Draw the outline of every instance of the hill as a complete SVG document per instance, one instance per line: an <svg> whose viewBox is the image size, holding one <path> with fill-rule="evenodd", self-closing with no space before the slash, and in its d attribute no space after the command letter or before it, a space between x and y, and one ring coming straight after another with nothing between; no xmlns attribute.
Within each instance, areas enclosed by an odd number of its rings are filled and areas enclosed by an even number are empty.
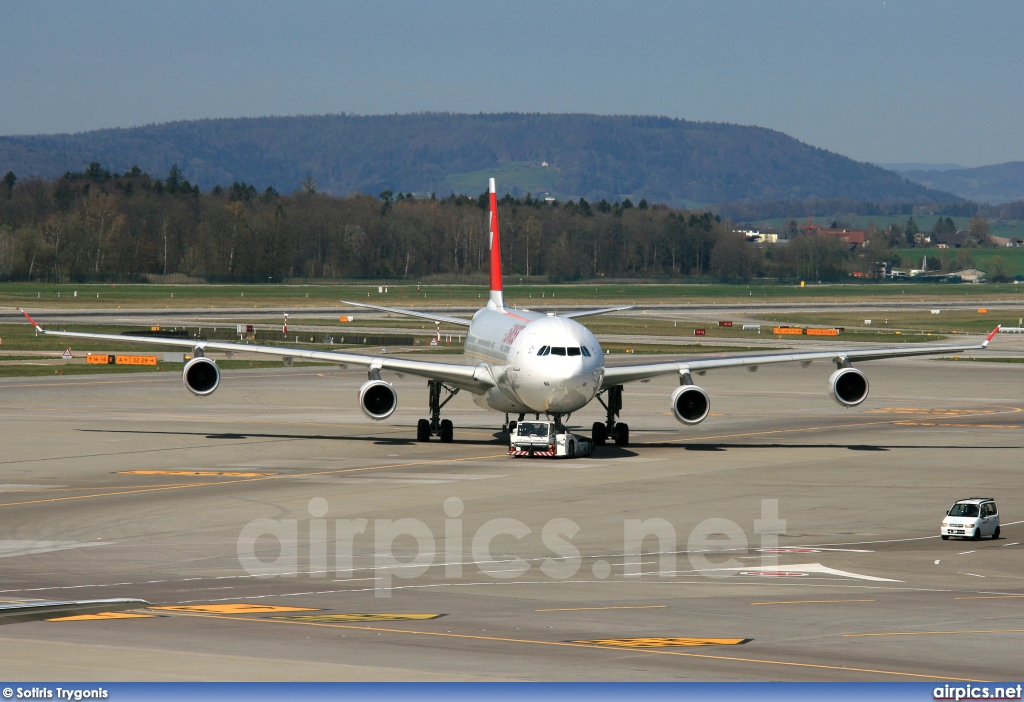
<svg viewBox="0 0 1024 702"><path fill-rule="evenodd" d="M949 192L973 201L994 204L1005 203L1024 199L1024 162L1018 161L988 166L937 171L929 170L908 170L901 174L908 179L924 186Z"/></svg>
<svg viewBox="0 0 1024 702"><path fill-rule="evenodd" d="M177 162L187 179L205 189L238 181L288 192L298 189L300 180L311 175L322 191L338 194L353 192L376 194L384 190L443 195L456 190L474 195L485 189L485 174L499 172L501 189L516 193L546 191L556 197L619 200L627 197L682 206L732 201L801 200L812 198L843 198L861 201L957 201L957 197L913 183L889 171L805 144L777 131L756 127L652 117L573 114L475 114L426 113L382 116L327 115L186 121L75 134L0 137L0 172L13 171L19 176L53 177L96 161L112 171L126 171L134 164L151 173L164 173Z"/></svg>
<svg viewBox="0 0 1024 702"><path fill-rule="evenodd" d="M913 162L909 163L874 163L879 167L899 173L904 173L908 171L943 171L948 170L963 169L964 166L954 163L930 163Z"/></svg>

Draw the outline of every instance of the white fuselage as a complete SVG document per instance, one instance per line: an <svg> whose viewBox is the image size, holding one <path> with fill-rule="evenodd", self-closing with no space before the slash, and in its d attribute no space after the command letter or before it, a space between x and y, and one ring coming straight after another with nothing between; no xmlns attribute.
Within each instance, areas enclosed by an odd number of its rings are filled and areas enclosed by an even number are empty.
<svg viewBox="0 0 1024 702"><path fill-rule="evenodd" d="M482 407L508 413L568 414L579 410L590 402L601 388L604 372L604 357L600 344L589 329L571 319L527 311L502 309L489 306L474 313L467 335L465 347L465 355L487 365L497 386L473 400Z"/></svg>

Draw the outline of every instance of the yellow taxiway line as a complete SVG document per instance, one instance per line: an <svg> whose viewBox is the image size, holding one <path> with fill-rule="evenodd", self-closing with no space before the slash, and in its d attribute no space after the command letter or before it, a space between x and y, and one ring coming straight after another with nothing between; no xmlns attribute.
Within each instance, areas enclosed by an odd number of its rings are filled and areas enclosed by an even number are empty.
<svg viewBox="0 0 1024 702"><path fill-rule="evenodd" d="M639 649L614 646L557 641L550 641L516 638L400 629L277 619L260 619L248 617L229 617L213 615L179 613L173 616L199 617L261 623L301 625L364 631L468 640L496 642L531 645L565 647L613 651L618 654L633 653L640 655L663 655L752 664L874 674L919 679L973 682L989 682L981 679L956 678L938 674L934 675L899 671L787 661L650 649Z"/></svg>
<svg viewBox="0 0 1024 702"><path fill-rule="evenodd" d="M363 472L396 468L429 465L444 464L501 457L508 455L504 452L499 454L481 455L458 458L447 458L372 466L300 473L283 474L212 482L190 483L129 490L119 490L110 492L50 498L7 503L0 503L0 507L6 507L67 501L153 492L216 486L272 480L290 479L324 475L334 475L355 472Z"/></svg>
<svg viewBox="0 0 1024 702"><path fill-rule="evenodd" d="M844 637L870 637L893 636L928 635L950 635L971 634L994 633L1024 633L1024 629L998 629L994 630L961 630L939 631L915 631L893 632L850 634L843 634Z"/></svg>

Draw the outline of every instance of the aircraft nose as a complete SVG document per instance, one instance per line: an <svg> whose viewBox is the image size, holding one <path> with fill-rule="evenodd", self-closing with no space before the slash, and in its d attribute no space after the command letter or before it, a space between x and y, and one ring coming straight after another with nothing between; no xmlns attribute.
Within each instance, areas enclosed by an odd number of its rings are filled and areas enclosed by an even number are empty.
<svg viewBox="0 0 1024 702"><path fill-rule="evenodd" d="M581 361L574 360L560 369L558 382L554 383L552 390L548 396L548 408L552 411L572 412L587 404L594 396L599 388L599 380L592 371L586 369Z"/></svg>

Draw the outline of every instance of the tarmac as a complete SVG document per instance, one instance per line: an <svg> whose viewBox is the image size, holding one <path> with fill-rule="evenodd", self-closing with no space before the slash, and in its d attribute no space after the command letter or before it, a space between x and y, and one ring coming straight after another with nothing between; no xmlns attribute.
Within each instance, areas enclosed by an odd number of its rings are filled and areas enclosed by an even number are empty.
<svg viewBox="0 0 1024 702"><path fill-rule="evenodd" d="M366 372L301 365L224 371L221 386L210 398L193 398L173 373L0 379L0 598L10 601L132 597L154 606L115 617L18 623L0 627L0 661L9 680L857 680L902 681L1020 680L1024 635L1024 379L1017 364L913 359L863 363L872 392L861 408L843 409L827 396L828 363L717 371L697 379L712 397L711 417L696 427L682 427L669 413L673 378L626 386L622 419L630 424L632 444L573 460L509 459L500 414L486 413L460 393L444 410L455 425L454 443L415 443L415 423L426 411L426 382L394 377L400 408L387 422L370 422L357 409L356 392ZM938 539L939 522L954 500L989 495L1000 505L1002 538L977 542ZM584 434L604 413L596 402L568 420ZM1012 334L992 356L1018 355L1024 340Z"/></svg>

